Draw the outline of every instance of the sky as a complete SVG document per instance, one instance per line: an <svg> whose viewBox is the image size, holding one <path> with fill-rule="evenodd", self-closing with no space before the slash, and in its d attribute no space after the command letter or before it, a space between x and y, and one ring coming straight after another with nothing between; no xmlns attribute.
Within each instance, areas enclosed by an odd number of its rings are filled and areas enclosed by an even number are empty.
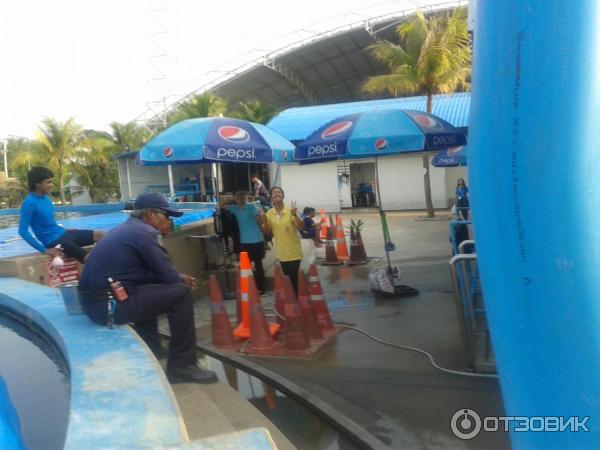
<svg viewBox="0 0 600 450"><path fill-rule="evenodd" d="M157 110L164 101L170 103L197 89L226 69L236 67L283 45L342 24L354 23L368 18L433 2L424 0L346 0L258 1L229 0L213 1L187 0L1 0L0 9L0 139L12 136L34 137L38 125L45 116L63 121L72 116L82 127L108 131L110 121L125 122L146 116L149 110Z"/></svg>

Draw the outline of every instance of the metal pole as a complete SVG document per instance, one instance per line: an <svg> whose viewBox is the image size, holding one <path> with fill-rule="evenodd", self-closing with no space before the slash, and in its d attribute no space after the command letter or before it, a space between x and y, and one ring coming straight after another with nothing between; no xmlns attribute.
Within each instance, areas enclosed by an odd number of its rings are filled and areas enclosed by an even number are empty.
<svg viewBox="0 0 600 450"><path fill-rule="evenodd" d="M132 189L131 182L130 171L129 158L125 158L126 168L127 182L129 198L128 197L129 202L132 198Z"/></svg>
<svg viewBox="0 0 600 450"><path fill-rule="evenodd" d="M476 260L477 256L474 254L464 254L454 256L449 263L451 271L451 278L454 295L457 317L465 351L467 358L467 366L473 368L475 367L475 357L470 335L472 330L469 329L465 316L466 305L462 300L460 287L460 283L456 267L457 262L465 260Z"/></svg>
<svg viewBox="0 0 600 450"><path fill-rule="evenodd" d="M170 195L172 199L175 197L175 192L173 178L172 165L168 165L168 169L169 185Z"/></svg>
<svg viewBox="0 0 600 450"><path fill-rule="evenodd" d="M384 244L386 253L386 257L388 266L388 271L393 280L392 268L389 248L388 245L387 238L389 235L389 231L387 227L387 221L384 209L383 210L380 192L380 187L378 169L378 159L379 158L375 157L375 167L377 199L378 205L380 209L380 219L382 227L384 238Z"/></svg>
<svg viewBox="0 0 600 450"><path fill-rule="evenodd" d="M383 211L383 209L380 192L380 187L378 169L378 159L379 158L375 157L375 163L376 181L376 185L377 195L378 207L379 205L381 211Z"/></svg>

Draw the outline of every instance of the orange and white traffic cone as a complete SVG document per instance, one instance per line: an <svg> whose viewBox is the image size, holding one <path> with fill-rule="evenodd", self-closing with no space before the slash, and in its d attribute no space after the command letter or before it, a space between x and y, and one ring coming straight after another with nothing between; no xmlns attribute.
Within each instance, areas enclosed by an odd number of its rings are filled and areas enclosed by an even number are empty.
<svg viewBox="0 0 600 450"><path fill-rule="evenodd" d="M335 248L335 242L333 239L332 230L330 227L327 231L327 237L325 249L325 260L321 263L324 265L338 265L343 264L338 260Z"/></svg>
<svg viewBox="0 0 600 450"><path fill-rule="evenodd" d="M240 286L240 272L239 268L237 269L236 270L236 326L239 325L242 321L242 315L241 308L242 306Z"/></svg>
<svg viewBox="0 0 600 450"><path fill-rule="evenodd" d="M211 304L212 343L215 347L223 349L234 349L235 345L235 342L228 314L227 313L224 302L222 292L218 284L217 278L215 274L211 274L209 277L209 296Z"/></svg>
<svg viewBox="0 0 600 450"><path fill-rule="evenodd" d="M264 313L258 292L252 274L248 278L249 302L250 336L245 349L248 353L265 354L275 354L280 345L274 341L273 337L279 330L279 324L273 323L268 323L267 319Z"/></svg>
<svg viewBox="0 0 600 450"><path fill-rule="evenodd" d="M240 252L240 290L239 288L240 295L240 308L242 320L234 330L234 334L236 337L245 339L250 337L250 322L249 299L249 278L252 277L252 270L250 260L247 252Z"/></svg>
<svg viewBox="0 0 600 450"><path fill-rule="evenodd" d="M355 265L364 264L368 263L368 260L360 232L355 232L351 227L350 234L350 261L347 263L350 265Z"/></svg>
<svg viewBox="0 0 600 450"><path fill-rule="evenodd" d="M284 276L283 281L285 296L285 309L286 327L284 336L285 342L285 348L288 353L306 353L310 346L309 336L302 312L296 300L289 276Z"/></svg>
<svg viewBox="0 0 600 450"><path fill-rule="evenodd" d="M310 340L321 340L323 338L310 296L308 282L304 272L300 269L298 276L298 303L303 314L307 327Z"/></svg>
<svg viewBox="0 0 600 450"><path fill-rule="evenodd" d="M323 242L326 241L327 237L327 230L328 228L327 223L327 219L325 211L322 207L320 210L320 229L319 240Z"/></svg>
<svg viewBox="0 0 600 450"><path fill-rule="evenodd" d="M331 230L332 234L332 236L336 236L336 225L333 218L333 216L330 212L329 217L329 229Z"/></svg>
<svg viewBox="0 0 600 450"><path fill-rule="evenodd" d="M335 328L331 319L326 301L323 292L318 276L316 267L313 263L308 270L309 291L314 310L322 333L325 334L335 330Z"/></svg>
<svg viewBox="0 0 600 450"><path fill-rule="evenodd" d="M349 257L348 250L346 242L342 219L339 213L336 217L336 229L337 245L336 249L337 259L340 261L348 261Z"/></svg>

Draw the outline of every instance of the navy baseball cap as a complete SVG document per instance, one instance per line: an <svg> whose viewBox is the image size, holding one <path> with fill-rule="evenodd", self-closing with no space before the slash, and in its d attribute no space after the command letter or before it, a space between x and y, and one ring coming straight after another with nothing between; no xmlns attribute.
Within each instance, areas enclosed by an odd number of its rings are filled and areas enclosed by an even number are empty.
<svg viewBox="0 0 600 450"><path fill-rule="evenodd" d="M138 210L141 209L159 209L165 212L168 216L179 217L183 215L184 213L172 207L167 200L165 196L161 193L143 193L136 198L134 205L134 209Z"/></svg>

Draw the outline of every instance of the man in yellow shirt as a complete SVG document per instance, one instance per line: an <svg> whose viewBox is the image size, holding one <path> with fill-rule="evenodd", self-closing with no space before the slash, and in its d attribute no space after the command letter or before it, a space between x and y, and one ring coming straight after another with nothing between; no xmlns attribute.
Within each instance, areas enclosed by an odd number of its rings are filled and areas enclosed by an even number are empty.
<svg viewBox="0 0 600 450"><path fill-rule="evenodd" d="M298 273L302 257L301 243L299 232L303 227L303 222L297 215L297 210L295 202L291 202L291 207L286 207L283 202L284 196L284 192L282 188L278 187L272 187L270 192L273 208L269 210L261 221L263 231L267 234L271 233L276 241L277 253L277 257L280 262L283 274L289 276L294 290L297 296L298 290Z"/></svg>

